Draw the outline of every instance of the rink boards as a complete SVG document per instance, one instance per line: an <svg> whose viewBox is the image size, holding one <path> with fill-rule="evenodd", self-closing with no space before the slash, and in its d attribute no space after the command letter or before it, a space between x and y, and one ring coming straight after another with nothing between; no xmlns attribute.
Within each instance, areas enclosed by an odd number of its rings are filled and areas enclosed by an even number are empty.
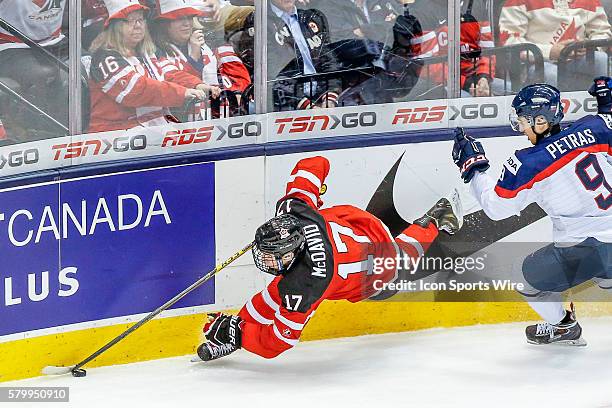
<svg viewBox="0 0 612 408"><path fill-rule="evenodd" d="M404 220L413 220L429 208L438 198L459 187L468 214L479 209L466 190L450 157L452 143L448 129L435 133L394 132L350 134L350 128L330 134L313 131L312 138L294 137L290 129L309 129L303 118L294 114L290 120L277 114L267 121L277 123L276 127L242 126L254 135L248 143L234 142L219 149L190 151L190 156L134 156L128 164L109 161L108 166L40 168L44 172L23 181L8 181L0 194L0 243L3 259L0 269L0 362L0 381L36 376L44 365L69 365L78 362L214 267L253 239L254 229L272 215L275 201L284 194L284 186L291 169L300 158L321 154L332 162L324 198L325 206L351 204L364 209L373 205L391 208ZM302 336L306 340L437 327L524 320L536 318L522 302L452 303L429 292L420 294L410 302L325 302ZM248 253L217 277L90 364L94 366L114 364L192 353L201 340L201 327L205 311L236 310L268 283L268 278L256 270ZM484 139L483 143L496 173L512 150L527 146L523 137L501 137ZM550 226L543 219L531 227L542 241L550 240ZM594 304L581 310L595 314L608 313L607 305ZM367 129L369 117L364 109L356 116ZM71 164L87 164L86 156L70 158ZM138 137L131 136L132 146L138 147ZM85 148L83 142L65 149ZM520 300L510 293L507 300Z"/></svg>

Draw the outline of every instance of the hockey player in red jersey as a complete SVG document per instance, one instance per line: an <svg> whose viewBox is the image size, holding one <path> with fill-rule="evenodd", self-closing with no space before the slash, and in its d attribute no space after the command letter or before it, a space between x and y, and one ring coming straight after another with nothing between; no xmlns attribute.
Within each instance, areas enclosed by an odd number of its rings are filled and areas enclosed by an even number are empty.
<svg viewBox="0 0 612 408"><path fill-rule="evenodd" d="M275 217L258 228L252 253L256 266L261 270L276 276L264 290L251 298L236 316L211 313L203 331L208 341L198 347L198 355L206 361L225 356L241 348L266 358L273 358L297 344L303 329L323 301L345 299L351 302L357 302L378 294L374 281L391 282L398 278L398 268L394 266L375 270L372 265L375 258L394 259L398 256L422 257L441 230L453 235L462 225L462 216L457 194L451 201L445 198L438 201L435 206L396 237L391 235L386 225L372 214L350 205L342 205L321 209L320 191L331 168L326 158L318 156L300 160L293 170L286 188L286 195L278 201Z"/></svg>

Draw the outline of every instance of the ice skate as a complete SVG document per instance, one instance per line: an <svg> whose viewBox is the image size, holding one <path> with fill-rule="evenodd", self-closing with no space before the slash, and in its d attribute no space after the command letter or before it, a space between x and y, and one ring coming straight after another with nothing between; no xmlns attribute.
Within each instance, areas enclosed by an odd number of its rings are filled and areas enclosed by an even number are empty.
<svg viewBox="0 0 612 408"><path fill-rule="evenodd" d="M569 311L566 311L566 317L560 323L553 325L546 322L528 326L526 330L527 343L538 345L551 344L556 344L574 346L587 346L587 342L581 337L582 331L581 327L577 321L575 315L574 305L572 304Z"/></svg>
<svg viewBox="0 0 612 408"><path fill-rule="evenodd" d="M444 231L450 235L454 235L463 226L463 209L460 197L456 188L448 198L445 197L440 199L427 213L413 222L416 224L426 228L432 221L440 231Z"/></svg>

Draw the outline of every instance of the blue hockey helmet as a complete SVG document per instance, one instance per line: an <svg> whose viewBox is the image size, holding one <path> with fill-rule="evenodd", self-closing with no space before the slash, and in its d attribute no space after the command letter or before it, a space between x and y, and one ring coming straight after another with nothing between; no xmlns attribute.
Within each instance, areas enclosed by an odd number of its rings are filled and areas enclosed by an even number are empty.
<svg viewBox="0 0 612 408"><path fill-rule="evenodd" d="M560 91L553 86L548 84L539 83L523 87L514 98L512 102L512 111L510 114L510 123L514 131L519 131L524 123L518 119L523 118L532 128L535 124L536 118L540 116L544 117L551 127L560 123L564 116L563 109L561 102Z"/></svg>

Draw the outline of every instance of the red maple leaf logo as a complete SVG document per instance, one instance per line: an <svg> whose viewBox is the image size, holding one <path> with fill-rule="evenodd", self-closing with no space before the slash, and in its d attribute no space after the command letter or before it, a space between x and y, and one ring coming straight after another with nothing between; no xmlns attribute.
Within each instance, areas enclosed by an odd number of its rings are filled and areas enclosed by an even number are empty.
<svg viewBox="0 0 612 408"><path fill-rule="evenodd" d="M567 40L571 40L576 41L577 37L578 29L576 28L575 19L573 19L571 24L570 25L560 37L557 42L559 42Z"/></svg>

